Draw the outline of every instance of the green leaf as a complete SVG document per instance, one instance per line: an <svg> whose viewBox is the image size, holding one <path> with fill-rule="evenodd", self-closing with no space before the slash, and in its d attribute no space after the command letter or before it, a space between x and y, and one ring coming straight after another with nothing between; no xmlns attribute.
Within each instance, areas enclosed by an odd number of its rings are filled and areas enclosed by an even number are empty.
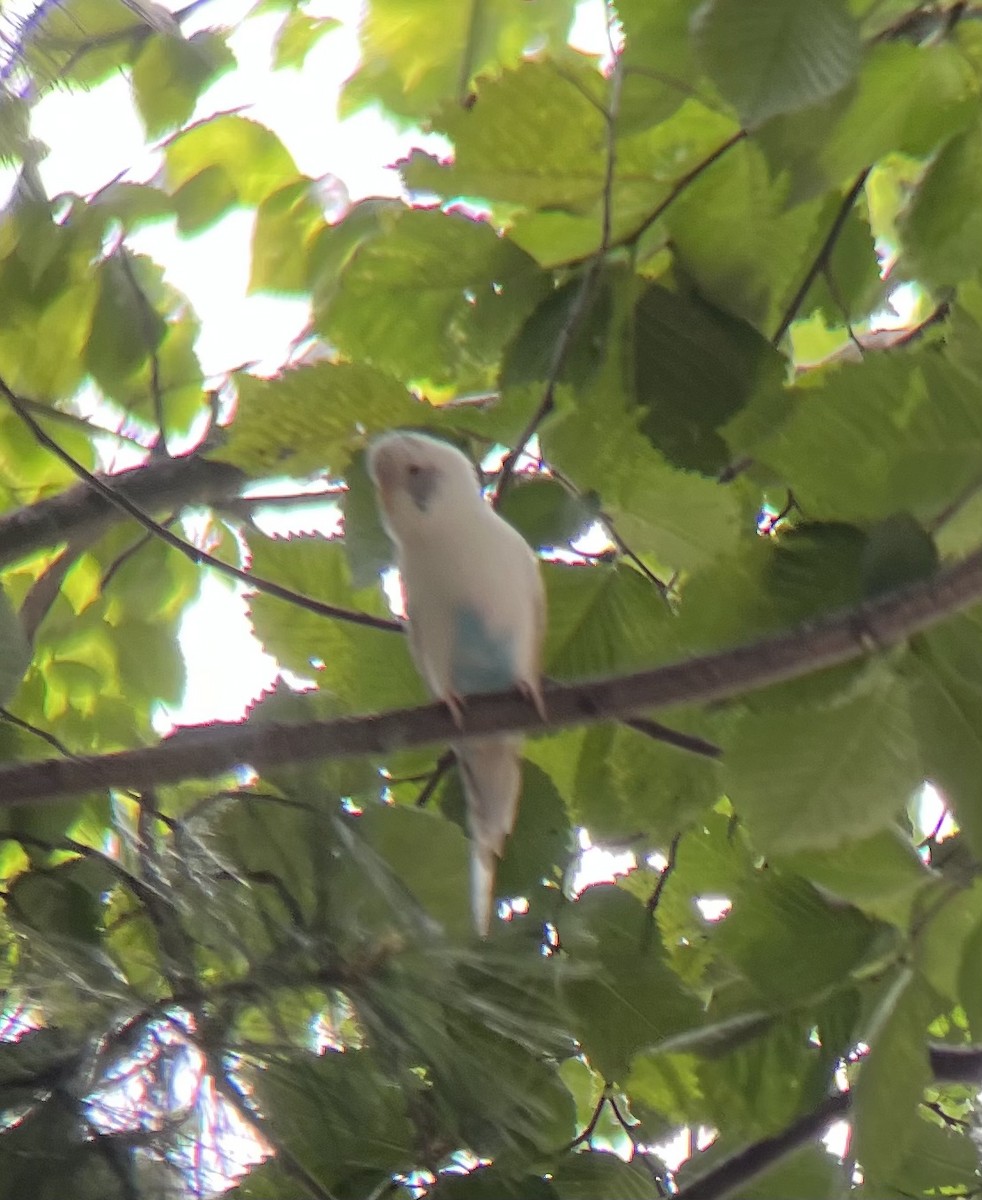
<svg viewBox="0 0 982 1200"><path fill-rule="evenodd" d="M544 3L517 7L506 0L481 0L475 8L448 9L440 0L418 0L409 11L399 0L373 0L359 29L363 66L346 85L341 104L342 115L376 102L400 117L417 119L433 112L445 99L463 103L476 77L497 74L502 67L517 64L531 47L563 47L575 7L569 0L548 0ZM440 38L432 37L434 29L440 29Z"/></svg>
<svg viewBox="0 0 982 1200"><path fill-rule="evenodd" d="M24 158L30 144L30 106L25 98L9 94L0 99L0 161L8 166L13 160Z"/></svg>
<svg viewBox="0 0 982 1200"><path fill-rule="evenodd" d="M685 752L648 736L621 726L588 729L583 738L576 781L574 810L576 817L597 841L608 838L615 842L628 831L642 835L656 845L668 845L674 833L684 829L718 800L720 792L718 766L712 759ZM672 713L658 715L671 728L698 736L713 735L709 723L690 714Z"/></svg>
<svg viewBox="0 0 982 1200"><path fill-rule="evenodd" d="M398 631L370 628L301 610L278 598L257 593L249 602L253 624L262 645L286 667L305 678L315 675L321 687L333 695L343 711L378 711L424 701L425 691L410 658L406 638ZM392 619L377 593L355 593L348 578L343 548L316 537L269 539L254 536L251 541L252 568L258 576L276 580L280 585L344 609Z"/></svg>
<svg viewBox="0 0 982 1200"><path fill-rule="evenodd" d="M315 293L315 323L318 330L347 356L365 361L407 383L428 381L460 390L489 385L501 350L548 288L548 281L532 259L482 221L440 211L406 210L383 236L367 237L354 251L338 278L324 278L318 301Z"/></svg>
<svg viewBox="0 0 982 1200"><path fill-rule="evenodd" d="M852 1118L855 1155L862 1162L866 1181L875 1188L893 1177L897 1166L897 1150L916 1129L919 1122L917 1106L930 1079L925 1037L932 1010L926 987L905 969L897 972L883 989L868 1030L862 1031L861 1036L870 1046L869 1054L862 1064L853 1092Z"/></svg>
<svg viewBox="0 0 982 1200"><path fill-rule="evenodd" d="M544 457L576 482L578 488L596 491L623 540L638 554L651 556L671 569L692 569L731 545L736 531L739 509L735 492L701 476L671 468L637 429L642 412L624 413L608 401L586 397L573 408L564 409L542 432Z"/></svg>
<svg viewBox="0 0 982 1200"><path fill-rule="evenodd" d="M604 185L604 161L597 151L604 141L605 127L600 103L605 83L593 63L586 60L559 63L548 59L528 61L502 75L480 81L472 109L451 103L440 109L435 122L437 128L455 143L456 152L450 163L415 149L402 166L402 176L412 191L450 197L461 195L516 205L521 208L586 213L599 203Z"/></svg>
<svg viewBox="0 0 982 1200"><path fill-rule="evenodd" d="M366 468L364 454L358 451L353 458L346 472L347 489L341 501L344 521L344 548L353 585L358 588L376 585L380 573L394 564L395 549L381 522L374 489Z"/></svg>
<svg viewBox="0 0 982 1200"><path fill-rule="evenodd" d="M744 714L736 725L723 761L723 784L741 818L746 823L756 846L765 854L810 849L829 849L883 830L900 813L922 778L922 766L913 744L913 732L906 692L885 673L876 686L856 697L826 708Z"/></svg>
<svg viewBox="0 0 982 1200"><path fill-rule="evenodd" d="M712 170L700 173L669 208L664 218L679 264L704 299L761 329L767 337L772 336L802 280L802 263L810 262L818 253L841 200L837 197L786 208L785 180L774 181L760 148L748 140L729 145L735 135L730 131L718 141L730 147L713 163Z"/></svg>
<svg viewBox="0 0 982 1200"><path fill-rule="evenodd" d="M790 204L848 183L862 171L895 151L923 158L973 120L975 105L971 102L965 61L957 47L941 39L935 44L913 45L893 40L868 47L857 83L826 102L789 115L776 117L763 124L754 135L775 171L787 170L791 173Z"/></svg>
<svg viewBox="0 0 982 1200"><path fill-rule="evenodd" d="M813 1200L838 1200L843 1194L843 1167L823 1145L808 1145L784 1157L733 1193L734 1200L787 1200L791 1197ZM720 1139L706 1150L696 1154L684 1164L677 1177L680 1186L698 1192L700 1179L711 1170L719 1170L729 1155L739 1151L738 1147Z"/></svg>
<svg viewBox="0 0 982 1200"><path fill-rule="evenodd" d="M960 1003L964 967L968 960L968 950L982 921L982 884L960 880L956 874L952 880L945 880L946 894L939 903L938 893L925 893L913 915L918 929L923 929L925 935L917 937L913 962L920 977L927 982L934 991L955 1003ZM956 839L946 839L941 848L935 851L934 858L940 869L948 871L945 856L962 849ZM968 873L969 881L974 868L970 865Z"/></svg>
<svg viewBox="0 0 982 1200"><path fill-rule="evenodd" d="M645 411L640 428L673 465L715 476L730 459L730 451L717 431L733 416L757 393L778 393L782 390L785 370L783 359L754 328L704 304L698 297L675 294L658 285L651 285L640 297L635 312L634 343L635 388L638 402Z"/></svg>
<svg viewBox="0 0 982 1200"><path fill-rule="evenodd" d="M6 704L16 692L31 662L31 648L26 639L20 620L15 612L5 591L0 588L0 665L0 704Z"/></svg>
<svg viewBox="0 0 982 1200"><path fill-rule="evenodd" d="M291 156L276 135L258 123L234 114L221 114L194 125L172 138L165 147L165 168L167 184L175 196L182 232L189 232L202 228L235 204L256 206L279 189L295 181L299 173Z"/></svg>
<svg viewBox="0 0 982 1200"><path fill-rule="evenodd" d="M572 493L557 481L543 478L520 481L508 491L499 509L500 514L514 526L535 547L562 546L574 540L598 517L598 506L595 496Z"/></svg>
<svg viewBox="0 0 982 1200"><path fill-rule="evenodd" d="M651 5L645 0L617 0L616 11L625 35L625 45L621 58L623 73L618 120L620 129L652 126L672 114L684 100L686 90L682 82L695 76L696 72L689 29L693 6L692 0L665 0L657 5Z"/></svg>
<svg viewBox="0 0 982 1200"><path fill-rule="evenodd" d="M982 219L973 200L982 184L982 151L979 146L979 130L977 126L950 140L926 171L902 221L901 234L910 272L929 286L951 284L976 275L972 262L982 251Z"/></svg>
<svg viewBox="0 0 982 1200"><path fill-rule="evenodd" d="M181 702L186 681L184 663L179 653L174 629L163 623L132 620L118 625L116 643L118 655L120 685L128 696L141 697L175 706Z"/></svg>
<svg viewBox="0 0 982 1200"><path fill-rule="evenodd" d="M555 382L565 382L580 390L587 390L604 361L596 352L610 336L615 282L625 285L623 278L615 279L612 273L606 273L596 287L585 293L586 282L578 277L546 295L528 318L516 336L506 349L500 375L500 388L507 390L530 384L546 384L556 375ZM568 342L567 350L557 373L557 347ZM582 309L588 298L589 307Z"/></svg>
<svg viewBox="0 0 982 1200"><path fill-rule="evenodd" d="M699 1086L705 1101L700 1122L728 1128L733 1138L750 1142L781 1132L795 1119L819 1103L828 1093L835 1067L835 1056L810 1041L815 1021L792 1011L776 1019L750 1039L745 1038L733 1049L719 1057L701 1058L698 1063ZM724 994L733 990L732 986L719 990Z"/></svg>
<svg viewBox="0 0 982 1200"><path fill-rule="evenodd" d="M173 207L170 197L156 187L120 180L116 180L98 191L89 201L89 210L119 221L127 232L138 228L145 224L161 220L173 215Z"/></svg>
<svg viewBox="0 0 982 1200"><path fill-rule="evenodd" d="M966 615L955 617L913 640L903 669L909 680L914 731L923 759L924 775L944 790L945 798L978 857L982 852L982 657L979 650L980 614L977 609Z"/></svg>
<svg viewBox="0 0 982 1200"><path fill-rule="evenodd" d="M638 1055L633 1060L630 1075L623 1086L632 1106L632 1111L642 1105L655 1112L664 1115L676 1124L688 1124L691 1113L693 1121L699 1121L704 1108L694 1056L683 1054L656 1053L648 1055Z"/></svg>
<svg viewBox="0 0 982 1200"><path fill-rule="evenodd" d="M982 452L982 419L973 385L941 355L927 353L880 355L860 365L847 365L825 370L815 385L798 388L791 416L758 451L759 460L784 478L804 510L817 519L879 520L905 510L918 520L930 519L977 477L978 454Z"/></svg>
<svg viewBox="0 0 982 1200"><path fill-rule="evenodd" d="M249 285L249 291L302 292L306 290L308 275L308 251L315 237L325 226L323 214L314 194L315 182L301 178L266 197L258 206L252 240L252 262Z"/></svg>
<svg viewBox="0 0 982 1200"><path fill-rule="evenodd" d="M909 514L899 513L871 527L863 554L862 566L864 587L867 595L874 596L929 577L938 568L938 553L931 536Z"/></svg>
<svg viewBox="0 0 982 1200"><path fill-rule="evenodd" d="M545 654L546 672L564 678L576 678L613 673L653 662L667 653L666 642L670 639L671 615L659 592L631 567L600 564L592 567L574 567L545 564L543 572L547 593L548 623Z"/></svg>
<svg viewBox="0 0 982 1200"><path fill-rule="evenodd" d="M67 4L44 10L25 28L19 48L26 66L42 88L54 82L93 85L132 61L135 52L154 27L147 10L103 4L98 0L71 0ZM153 17L159 25L161 15L153 13Z"/></svg>
<svg viewBox="0 0 982 1200"><path fill-rule="evenodd" d="M828 988L843 987L878 935L878 926L856 910L826 901L813 886L801 879L771 871L748 881L732 898L734 907L720 926L715 941L719 952L731 961L756 990L763 1002L787 1007L821 996Z"/></svg>
<svg viewBox="0 0 982 1200"><path fill-rule="evenodd" d="M145 276L150 287L159 286L159 280L147 260L130 258L125 264L114 256L101 263L97 270L99 290L85 349L85 362L89 371L104 390L112 394L118 384L134 373L157 350L166 333L166 324L151 304L140 283Z"/></svg>
<svg viewBox="0 0 982 1200"><path fill-rule="evenodd" d="M971 1035L976 1038L982 1027L982 924L979 924L964 942L961 967L958 977L958 995L965 1010Z"/></svg>
<svg viewBox="0 0 982 1200"><path fill-rule="evenodd" d="M362 446L365 436L411 422L425 412L393 378L364 363L322 363L298 367L270 380L242 374L236 378L239 399L236 417L219 457L253 474L289 474L301 476L324 470L338 476L346 467L356 447Z"/></svg>
<svg viewBox="0 0 982 1200"><path fill-rule="evenodd" d="M292 9L286 16L275 37L273 51L273 69L294 68L300 70L304 65L307 56L325 34L341 27L342 21L332 18L317 18L309 16L298 9Z"/></svg>
<svg viewBox="0 0 982 1200"><path fill-rule="evenodd" d="M563 1157L551 1173L552 1185L561 1200L594 1200L599 1196L617 1196L619 1200L654 1200L662 1194L648 1167L640 1162L625 1162L610 1152L594 1151L569 1154Z"/></svg>
<svg viewBox="0 0 982 1200"><path fill-rule="evenodd" d="M248 1069L244 1073L262 1109L277 1113L277 1136L289 1152L322 1187L332 1190L351 1173L353 1164L383 1176L412 1163L411 1128L406 1115L406 1098L400 1088L385 1079L368 1050L345 1053L305 1054L267 1064L263 1070Z"/></svg>
<svg viewBox="0 0 982 1200"><path fill-rule="evenodd" d="M12 912L19 920L46 937L58 939L65 938L95 946L99 945L100 906L95 896L86 888L68 876L68 868L42 873L35 871L27 872L18 877L9 891Z"/></svg>
<svg viewBox="0 0 982 1200"><path fill-rule="evenodd" d="M929 1117L922 1107L919 1111L919 1119L909 1125L903 1143L903 1151L892 1172L887 1173L888 1186L893 1188L900 1197L904 1194L925 1195L970 1195L979 1184L978 1155L969 1127L944 1126Z"/></svg>
<svg viewBox="0 0 982 1200"><path fill-rule="evenodd" d="M907 928L911 904L916 894L935 879L918 855L911 841L894 828L888 828L865 838L840 844L832 851L807 850L779 856L773 860L777 865L810 881L824 894L853 905L867 913L885 919L895 919L902 928Z"/></svg>
<svg viewBox="0 0 982 1200"><path fill-rule="evenodd" d="M625 1078L632 1055L699 1021L696 998L688 994L668 964L660 939L651 928L645 907L625 892L606 884L589 888L577 901L561 914L558 924L560 940L578 958L595 962L596 978L570 981L566 986L577 1035L591 1064L609 1081Z"/></svg>
<svg viewBox="0 0 982 1200"><path fill-rule="evenodd" d="M726 98L737 108L744 126L756 126L775 114L795 111L835 94L854 78L859 68L861 51L858 25L840 0L786 0L778 5L769 0L742 0L738 6L723 0L711 0L698 11L694 23L694 34L703 62Z"/></svg>
<svg viewBox="0 0 982 1200"><path fill-rule="evenodd" d="M200 93L222 73L235 65L235 59L221 35L211 31L201 31L186 39L176 30L151 35L145 42L133 65L131 77L135 100L149 138L155 138L184 123L192 116Z"/></svg>
<svg viewBox="0 0 982 1200"><path fill-rule="evenodd" d="M469 852L467 843L456 826L433 813L396 805L371 805L365 809L360 822L365 839L388 865L430 917L439 922L453 938L466 940L471 936L472 924L469 899Z"/></svg>

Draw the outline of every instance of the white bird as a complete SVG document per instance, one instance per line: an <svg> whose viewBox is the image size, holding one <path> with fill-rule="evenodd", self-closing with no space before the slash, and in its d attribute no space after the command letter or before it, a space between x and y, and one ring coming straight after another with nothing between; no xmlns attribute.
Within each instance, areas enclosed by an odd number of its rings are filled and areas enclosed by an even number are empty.
<svg viewBox="0 0 982 1200"><path fill-rule="evenodd" d="M460 728L466 695L518 688L545 719L541 688L540 656L545 624L545 597L536 557L521 535L483 500L474 468L465 455L445 441L416 432L395 431L376 438L369 447L367 460L384 526L395 544L406 604L410 648L417 667L432 693L446 703ZM521 736L498 735L465 740L453 746L463 780L472 845L472 908L478 933L486 937L490 927L496 866L515 821L521 785Z"/></svg>

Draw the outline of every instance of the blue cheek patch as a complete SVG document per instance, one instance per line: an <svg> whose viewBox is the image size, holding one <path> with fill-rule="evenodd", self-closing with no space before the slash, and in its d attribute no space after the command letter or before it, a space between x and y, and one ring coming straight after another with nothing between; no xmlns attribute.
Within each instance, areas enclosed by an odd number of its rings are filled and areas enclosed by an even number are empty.
<svg viewBox="0 0 982 1200"><path fill-rule="evenodd" d="M452 659L452 680L454 688L461 695L496 692L510 688L515 682L512 641L507 635L490 635L478 613L470 608L459 611L455 626Z"/></svg>

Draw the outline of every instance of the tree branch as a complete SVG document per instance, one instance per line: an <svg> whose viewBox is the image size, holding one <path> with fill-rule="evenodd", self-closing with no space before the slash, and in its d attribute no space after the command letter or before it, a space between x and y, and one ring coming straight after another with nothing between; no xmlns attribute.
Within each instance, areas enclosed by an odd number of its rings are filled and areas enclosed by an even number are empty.
<svg viewBox="0 0 982 1200"><path fill-rule="evenodd" d="M847 1117L851 1106L851 1093L843 1092L827 1097L811 1112L805 1115L778 1134L755 1143L730 1157L674 1194L676 1200L724 1200L772 1167L779 1161L822 1134L833 1121ZM977 1086L982 1082L982 1046L975 1045L963 1046L929 1043L928 1050L931 1069L936 1082L965 1084Z"/></svg>
<svg viewBox="0 0 982 1200"><path fill-rule="evenodd" d="M31 432L38 444L48 450L102 498L131 517L148 532L186 557L197 566L208 565L223 574L244 583L254 590L269 594L301 608L329 618L389 631L400 629L400 624L395 621L321 602L229 564L186 541L152 518L127 496L106 483L105 479L93 473L75 459L49 435L25 407L23 400L0 378L0 391L16 414Z"/></svg>
<svg viewBox="0 0 982 1200"><path fill-rule="evenodd" d="M982 549L932 577L814 621L733 648L644 671L580 683L546 686L547 729L561 728L615 719L645 710L725 700L881 651L982 600ZM0 769L0 807L115 787L145 788L186 779L214 776L248 762L257 771L288 763L388 754L412 747L460 740L460 732L444 705L432 704L380 714L290 725L236 723L188 729L156 746L72 761L48 760ZM466 735L542 731L543 724L525 699L512 692L469 697L466 712Z"/></svg>
<svg viewBox="0 0 982 1200"><path fill-rule="evenodd" d="M237 499L248 479L240 469L229 464L205 459L192 454L171 460L154 461L110 475L97 475L103 487L125 498L145 512L170 511L184 506L211 505ZM84 482L54 497L40 501L0 516L0 570L41 549L86 535L99 536L121 520L124 514L102 491Z"/></svg>
<svg viewBox="0 0 982 1200"><path fill-rule="evenodd" d="M763 1139L732 1155L717 1166L681 1189L675 1195L675 1200L724 1200L785 1157L817 1137L835 1120L844 1118L849 1111L851 1100L850 1093L844 1092L829 1096L811 1112L798 1119L779 1134Z"/></svg>

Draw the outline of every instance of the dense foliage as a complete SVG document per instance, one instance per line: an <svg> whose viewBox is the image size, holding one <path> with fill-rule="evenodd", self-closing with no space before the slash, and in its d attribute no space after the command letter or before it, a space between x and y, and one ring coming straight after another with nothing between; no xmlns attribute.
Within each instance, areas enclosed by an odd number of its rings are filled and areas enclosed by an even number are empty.
<svg viewBox="0 0 982 1200"><path fill-rule="evenodd" d="M376 104L407 126L444 135L446 156L415 150L401 165L406 199L362 199L338 219L274 134L243 112L200 116L210 83L233 64L225 29L183 31L197 4L175 14L137 0L49 0L8 28L0 112L0 154L20 175L0 220L0 880L1 884L0 1199L148 1197L222 1190L246 1197L625 1198L973 1196L982 1190L973 1132L982 1053L982 453L982 9L900 0L615 0L602 59L569 48L573 0L368 0L361 25L362 63L343 92L347 112ZM432 428L490 465L489 493L543 556L549 604L548 677L591 684L546 693L556 725L529 738L521 816L498 876L507 919L481 944L471 931L460 785L441 753L449 719L426 699L377 578L391 560L362 463L368 436L399 424ZM308 298L313 322L302 353L275 376L202 377L194 312L127 236L158 220L192 234L241 207L255 211L252 288ZM184 690L176 631L206 572L249 573L255 636L309 691L279 687L253 702L244 725L156 737L154 715ZM86 195L44 195L31 111L51 86L88 87L123 70L160 170ZM335 533L271 537L256 487L290 497L299 529L310 479L333 490L344 516ZM273 65L293 70L337 24L286 0L262 0L254 12L280 14ZM637 869L575 895L582 827L598 845L635 854ZM474 706L485 728L536 724L513 696ZM953 837L922 825L922 783L936 786L956 823ZM914 314L900 332L875 332L901 286ZM674 1176L656 1151L684 1131L694 1152ZM820 1140L838 1116L852 1127L844 1162Z"/></svg>

